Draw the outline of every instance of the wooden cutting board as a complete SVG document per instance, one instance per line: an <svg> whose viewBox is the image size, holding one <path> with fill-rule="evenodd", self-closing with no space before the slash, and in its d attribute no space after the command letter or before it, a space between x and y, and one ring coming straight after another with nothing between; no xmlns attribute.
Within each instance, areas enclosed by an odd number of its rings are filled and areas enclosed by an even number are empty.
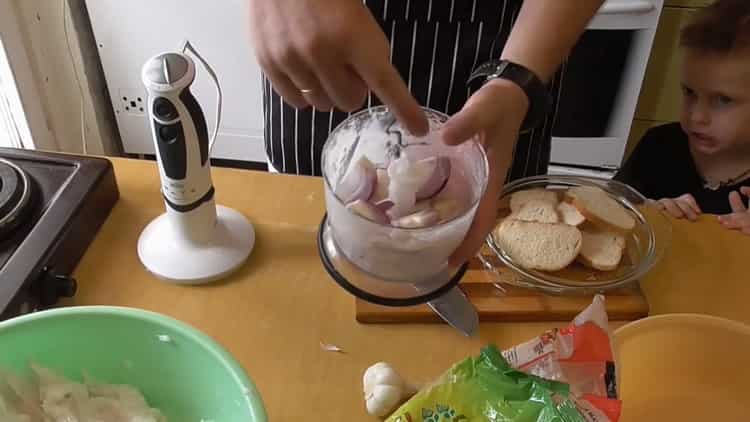
<svg viewBox="0 0 750 422"><path fill-rule="evenodd" d="M536 291L500 283L501 288L496 286L497 280L512 282L516 274L498 265L498 273L486 271L478 260L470 262L469 270L459 285L477 310L481 322L522 322L545 321L569 321L591 303L593 296L561 296L549 295ZM442 321L427 305L409 307L385 307L356 299L356 320L361 323L435 323ZM608 318L613 321L631 321L648 316L649 306L637 282L628 287L605 293ZM495 265L500 263L494 260Z"/></svg>

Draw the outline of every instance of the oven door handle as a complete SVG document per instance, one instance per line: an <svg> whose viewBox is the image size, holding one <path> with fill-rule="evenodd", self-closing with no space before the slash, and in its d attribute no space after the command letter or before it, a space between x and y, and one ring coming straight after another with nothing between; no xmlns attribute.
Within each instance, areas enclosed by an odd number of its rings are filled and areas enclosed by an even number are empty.
<svg viewBox="0 0 750 422"><path fill-rule="evenodd" d="M614 14L642 14L651 12L655 9L655 5L650 1L643 0L637 1L615 1L609 0L600 9L598 13L611 15Z"/></svg>

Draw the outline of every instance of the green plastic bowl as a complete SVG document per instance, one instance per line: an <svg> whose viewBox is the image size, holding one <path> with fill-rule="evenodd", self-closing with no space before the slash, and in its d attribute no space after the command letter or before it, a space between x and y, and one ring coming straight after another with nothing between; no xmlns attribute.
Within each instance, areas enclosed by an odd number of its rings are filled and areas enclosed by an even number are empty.
<svg viewBox="0 0 750 422"><path fill-rule="evenodd" d="M84 371L98 382L131 385L143 393L150 405L162 411L170 422L226 421L231 422L267 422L266 416L260 395L237 361L213 340L188 325L156 313L127 308L95 306L62 308L26 315L0 323L0 367L22 376L31 376L30 361L49 368L73 380L80 381Z"/></svg>

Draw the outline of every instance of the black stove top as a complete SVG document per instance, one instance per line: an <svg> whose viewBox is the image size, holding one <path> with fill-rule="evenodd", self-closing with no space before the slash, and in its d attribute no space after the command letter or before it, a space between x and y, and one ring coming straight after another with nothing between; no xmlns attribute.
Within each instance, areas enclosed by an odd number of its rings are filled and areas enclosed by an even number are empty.
<svg viewBox="0 0 750 422"><path fill-rule="evenodd" d="M111 163L104 159L21 150L0 148L0 320L52 306L61 297L70 297L75 293L76 285L70 275L83 254L119 197Z"/></svg>
<svg viewBox="0 0 750 422"><path fill-rule="evenodd" d="M11 233L27 216L34 203L35 186L31 178L22 168L10 161L0 158L0 236ZM0 263L1 265L3 256L0 255Z"/></svg>

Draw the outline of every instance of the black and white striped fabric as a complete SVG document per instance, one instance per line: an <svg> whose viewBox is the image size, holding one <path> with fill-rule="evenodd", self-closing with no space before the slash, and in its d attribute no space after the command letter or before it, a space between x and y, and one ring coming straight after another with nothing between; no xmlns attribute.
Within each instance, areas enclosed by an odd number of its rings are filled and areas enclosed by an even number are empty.
<svg viewBox="0 0 750 422"><path fill-rule="evenodd" d="M473 69L485 61L499 57L520 9L522 0L364 0L391 42L391 60L420 104L452 115L461 109L470 94L466 83ZM323 145L332 130L352 113L336 112L323 112L310 108L299 110L285 103L273 89L269 81L263 78L264 94L265 132L266 149L272 168L280 172L307 175L321 175L320 161ZM544 123L535 130L521 136L517 145L510 179L546 173L550 151L551 131L556 112L556 103ZM558 97L561 75L560 71L550 84L553 99ZM377 98L370 93L365 108L381 104Z"/></svg>

